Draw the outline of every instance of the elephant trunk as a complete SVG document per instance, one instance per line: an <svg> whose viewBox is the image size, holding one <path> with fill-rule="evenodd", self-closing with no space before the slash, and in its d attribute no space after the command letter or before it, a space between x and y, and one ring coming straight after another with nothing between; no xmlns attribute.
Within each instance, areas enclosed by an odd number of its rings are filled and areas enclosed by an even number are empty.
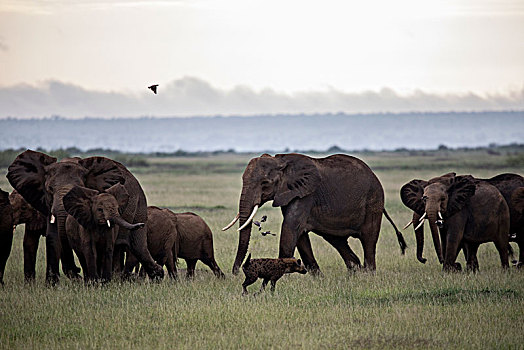
<svg viewBox="0 0 524 350"><path fill-rule="evenodd" d="M132 231L139 229L145 226L145 224L144 223L140 223L132 224L123 219L121 216L117 215L117 216L112 217L110 221L112 221L116 224L124 228L125 229Z"/></svg>
<svg viewBox="0 0 524 350"><path fill-rule="evenodd" d="M416 251L416 256L418 261L424 264L428 260L423 257L424 241L424 228L422 224L419 228L415 230L416 246L417 244ZM417 226L421 216L416 213L414 213L412 222Z"/></svg>
<svg viewBox="0 0 524 350"><path fill-rule="evenodd" d="M433 241L435 248L436 253L440 263L442 264L443 262L443 257L440 239L439 230L437 224L438 217L437 214L439 210L438 207L433 208L429 207L431 208L426 207L427 209L427 216L430 226Z"/></svg>
<svg viewBox="0 0 524 350"><path fill-rule="evenodd" d="M232 270L232 272L234 275L238 274L241 265L247 253L248 248L250 239L251 232L251 228L252 224L250 222L244 227L250 216L254 208L257 203L255 203L255 197L252 190L246 185L244 185L242 191L241 196L239 202L239 221L240 227L243 227L239 234L239 242L236 256Z"/></svg>

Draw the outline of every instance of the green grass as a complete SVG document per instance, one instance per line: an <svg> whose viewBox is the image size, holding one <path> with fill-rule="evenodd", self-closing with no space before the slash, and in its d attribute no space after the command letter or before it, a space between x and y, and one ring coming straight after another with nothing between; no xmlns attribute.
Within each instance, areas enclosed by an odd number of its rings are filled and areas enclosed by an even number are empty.
<svg viewBox="0 0 524 350"><path fill-rule="evenodd" d="M236 251L238 237L235 229L225 232L219 230L236 215L241 183L241 174L250 157L226 155L206 158L147 158L148 167L132 168L147 194L149 204L173 208L177 211L194 211L203 217L213 230L217 262L228 277L220 281L202 264L198 262L195 280L124 283L115 281L104 287L90 287L62 278L59 287L49 288L44 285L45 245L42 238L38 259L36 284L27 286L23 281L22 227L17 228L12 253L7 265L4 288L0 288L0 348L116 348L151 349L156 348L199 349L234 348L275 349L417 348L522 348L524 341L524 272L513 269L502 273L497 251L492 243L480 245L479 254L480 272L476 274L460 273L444 274L436 259L430 237L426 231L425 266L416 260L414 236L411 228L403 233L409 246L406 255L402 256L392 226L384 219L377 250L377 272L348 273L336 251L319 237L311 233L313 249L323 273L322 278L309 275L287 275L278 281L275 294L268 292L255 296L241 297L243 275L233 276L230 272ZM444 161L441 155L409 155L401 153L377 153L360 155L376 172L386 191L386 208L399 227L411 219L411 212L401 204L398 191L401 185L414 178L428 178L450 171L486 178L504 172L521 172L523 168L509 166L505 157L472 152L449 152ZM254 230L249 250L256 257L275 257L278 253L278 237L260 235ZM278 234L282 218L279 210L266 203L256 216L268 215L267 229ZM360 241L350 238L349 243L359 257L363 257ZM0 188L11 190L4 178L0 178ZM248 289L254 293L261 284L257 282ZM179 269L185 268L184 260L179 262ZM465 265L462 253L457 260Z"/></svg>

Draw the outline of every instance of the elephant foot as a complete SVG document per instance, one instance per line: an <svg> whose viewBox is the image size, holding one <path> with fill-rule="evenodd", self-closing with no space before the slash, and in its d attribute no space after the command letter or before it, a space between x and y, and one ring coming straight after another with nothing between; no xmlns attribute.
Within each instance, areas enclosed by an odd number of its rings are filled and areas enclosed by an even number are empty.
<svg viewBox="0 0 524 350"><path fill-rule="evenodd" d="M307 272L313 276L314 277L323 277L323 274L319 268L313 268L311 267L307 269Z"/></svg>
<svg viewBox="0 0 524 350"><path fill-rule="evenodd" d="M443 271L448 272L458 272L462 271L462 267L460 263L455 263L451 264L447 263L444 263L443 267Z"/></svg>
<svg viewBox="0 0 524 350"><path fill-rule="evenodd" d="M49 287L54 287L58 285L59 283L59 275L57 274L51 274L46 276L46 285Z"/></svg>
<svg viewBox="0 0 524 350"><path fill-rule="evenodd" d="M156 281L161 281L164 277L164 270L160 265L156 264L155 265L151 270L147 271L148 274L151 280Z"/></svg>

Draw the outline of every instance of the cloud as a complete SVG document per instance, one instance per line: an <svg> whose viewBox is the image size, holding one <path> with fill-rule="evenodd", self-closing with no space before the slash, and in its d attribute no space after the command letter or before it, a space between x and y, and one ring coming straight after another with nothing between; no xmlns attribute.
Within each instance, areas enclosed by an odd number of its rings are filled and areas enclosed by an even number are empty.
<svg viewBox="0 0 524 350"><path fill-rule="evenodd" d="M14 86L0 87L0 117L35 118L57 115L70 118L96 117L185 116L230 115L242 115L314 113L375 113L379 112L446 111L519 110L524 110L524 88L504 94L494 94L482 96L474 93L452 94L439 95L418 90L410 94L405 95L388 88L384 88L378 91L366 91L355 93L344 92L333 88L323 91L305 91L288 94L269 89L257 91L247 86L239 86L228 90L216 88L206 81L192 77L186 77L158 87L158 96L146 89L140 93L109 92L89 90L76 85L53 80L44 82L36 86L23 84Z"/></svg>

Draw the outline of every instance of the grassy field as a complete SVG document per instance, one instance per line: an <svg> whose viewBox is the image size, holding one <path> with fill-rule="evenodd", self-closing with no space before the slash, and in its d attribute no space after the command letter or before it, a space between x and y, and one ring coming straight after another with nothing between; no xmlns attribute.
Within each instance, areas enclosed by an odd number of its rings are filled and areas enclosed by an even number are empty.
<svg viewBox="0 0 524 350"><path fill-rule="evenodd" d="M259 349L321 348L330 349L366 348L524 348L524 272L512 268L507 272L501 271L498 255L492 243L480 245L479 254L480 272L476 274L461 273L445 274L437 262L428 231L426 235L425 266L415 259L415 243L412 228L403 232L409 246L406 255L402 256L391 225L384 219L377 250L377 273L357 272L349 275L336 251L319 237L311 234L313 249L323 273L322 277L296 274L285 276L278 282L275 294L268 292L258 296L241 297L243 274L235 277L230 273L235 254L238 237L235 230L220 232L221 228L236 215L241 184L241 175L250 155L222 155L208 158L149 158L148 167L132 168L147 194L149 204L168 207L176 211L194 211L203 217L213 230L217 262L228 277L220 281L202 264L198 262L195 280L124 283L115 281L103 287L90 287L62 278L59 287L47 288L44 283L45 245L42 239L38 259L36 284L26 285L23 280L22 227L17 228L12 252L6 268L5 285L0 291L0 348L62 348L205 349L228 348ZM400 228L411 219L411 212L400 203L399 192L401 185L414 178L425 179L451 171L484 178L505 172L523 173L521 164L507 162L507 156L480 152L460 152L444 151L437 154L369 153L358 155L374 169L385 189L387 210ZM278 253L278 237L260 235L254 230L249 250L256 257L275 257ZM266 204L256 216L268 215L267 229L278 233L282 218L280 211ZM360 241L350 238L349 243L362 261L363 256ZM0 188L10 190L6 178L1 177ZM249 288L252 293L261 286L258 282ZM464 258L460 254L459 261L465 266ZM179 261L179 268L184 269L184 261Z"/></svg>

